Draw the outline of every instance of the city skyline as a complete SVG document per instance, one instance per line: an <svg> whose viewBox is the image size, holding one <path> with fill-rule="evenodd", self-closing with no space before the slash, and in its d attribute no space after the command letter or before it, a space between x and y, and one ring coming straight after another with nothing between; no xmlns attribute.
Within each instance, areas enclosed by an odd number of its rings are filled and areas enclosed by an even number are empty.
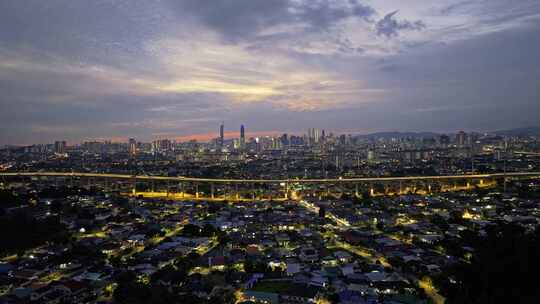
<svg viewBox="0 0 540 304"><path fill-rule="evenodd" d="M540 0L8 0L0 3L0 303L93 304L280 304L303 303L326 304L414 303L423 304L484 303L535 303L540 293L532 278L540 262Z"/></svg>
<svg viewBox="0 0 540 304"><path fill-rule="evenodd" d="M214 138L220 121L230 125L245 125L251 134L302 133L313 126L338 133L369 133L381 131L430 131L434 132L491 131L536 125L540 107L538 90L540 41L540 2L528 0L518 2L445 0L432 3L416 0L408 2L359 0L319 1L283 0L270 1L262 0L215 1L210 4L199 1L52 1L7 1L0 3L0 81L0 127L5 131L0 134L0 145L46 143L62 140L77 142L93 139L135 138L147 141L157 138Z"/></svg>
<svg viewBox="0 0 540 304"><path fill-rule="evenodd" d="M244 144L248 139L253 140L266 137L273 138L278 138L284 135L312 138L318 137L333 136L338 137L342 135L357 137L389 138L387 137L404 138L410 137L419 138L436 138L449 135L457 139L460 135L465 134L465 136L472 134L480 135L484 134L513 136L517 135L528 136L537 136L540 131L540 126L532 126L503 130L484 130L480 131L472 130L456 130L445 132L435 132L427 130L421 131L394 130L366 132L326 130L319 128L308 128L304 130L290 132L274 130L275 131L252 131L246 128L242 123L237 130L227 129L226 125L223 121L219 126L219 130L205 134L194 134L183 136L170 136L164 135L147 138L137 138L125 136L113 137L109 137L83 138L79 140L67 141L63 138L57 138L51 141L44 140L33 142L13 144L5 144L4 147L15 146L25 146L49 144L54 144L58 142L62 142L71 146L82 144L86 142L117 143L126 143L130 144L132 140L139 142L152 142L162 140L169 140L180 143L193 141L203 143L210 143L214 141L219 145L223 145L227 142L236 139L242 142L242 134L244 134Z"/></svg>

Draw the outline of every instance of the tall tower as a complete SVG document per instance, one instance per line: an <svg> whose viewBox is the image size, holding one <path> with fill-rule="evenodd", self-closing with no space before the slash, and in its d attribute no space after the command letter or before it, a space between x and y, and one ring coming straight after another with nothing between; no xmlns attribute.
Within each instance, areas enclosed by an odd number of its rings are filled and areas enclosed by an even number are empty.
<svg viewBox="0 0 540 304"><path fill-rule="evenodd" d="M224 142L224 122L222 122L222 124L220 126L220 143L219 141L220 146L223 146Z"/></svg>
<svg viewBox="0 0 540 304"><path fill-rule="evenodd" d="M134 138L130 138L129 141L129 153L131 156L135 156L137 151L137 144L135 139Z"/></svg>
<svg viewBox="0 0 540 304"><path fill-rule="evenodd" d="M465 147L467 138L467 134L463 131L460 131L456 136L456 140L458 147L462 148Z"/></svg>
<svg viewBox="0 0 540 304"><path fill-rule="evenodd" d="M308 141L308 145L311 146L313 145L315 136L315 130L313 128L309 128L308 131L308 136L307 134Z"/></svg>
<svg viewBox="0 0 540 304"><path fill-rule="evenodd" d="M241 125L240 130L240 148L244 149L243 148L245 147L245 129L244 125Z"/></svg>
<svg viewBox="0 0 540 304"><path fill-rule="evenodd" d="M54 145L55 151L55 153L60 154L64 154L66 151L66 141L56 141Z"/></svg>

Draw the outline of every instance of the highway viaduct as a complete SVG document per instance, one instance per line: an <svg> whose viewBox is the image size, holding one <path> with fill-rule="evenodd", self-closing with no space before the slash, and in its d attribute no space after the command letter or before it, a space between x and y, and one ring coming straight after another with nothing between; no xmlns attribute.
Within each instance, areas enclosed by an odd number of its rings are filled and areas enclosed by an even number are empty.
<svg viewBox="0 0 540 304"><path fill-rule="evenodd" d="M367 192L370 196L387 195L395 195L411 193L428 194L435 192L470 190L476 188L490 187L502 182L518 179L535 179L540 178L540 172L522 172L437 176L376 177L341 178L323 179L246 179L204 178L138 175L103 173L54 172L0 172L0 179L5 185L10 183L53 182L57 185L100 187L107 190L133 195L141 195L149 197L168 197L172 199L184 199L224 201L222 200L242 201L265 200L271 199L278 200L295 199L306 196L318 196L331 195L337 197L344 193L358 196Z"/></svg>

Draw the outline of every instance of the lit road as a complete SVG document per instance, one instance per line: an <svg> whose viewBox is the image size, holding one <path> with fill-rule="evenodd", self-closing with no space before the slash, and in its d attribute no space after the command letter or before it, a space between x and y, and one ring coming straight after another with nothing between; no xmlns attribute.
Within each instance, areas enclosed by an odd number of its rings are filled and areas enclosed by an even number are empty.
<svg viewBox="0 0 540 304"><path fill-rule="evenodd" d="M307 184L328 183L352 183L356 182L360 183L379 182L415 181L444 180L477 179L512 178L527 177L534 178L540 178L540 172L519 172L486 174L458 175L438 176L417 176L395 177L373 177L351 178L327 179L234 179L212 178L177 177L121 174L99 173L58 172L0 172L0 176L5 177L72 177L95 178L112 179L135 180L146 181L144 180L158 181L193 182L226 183L303 183Z"/></svg>

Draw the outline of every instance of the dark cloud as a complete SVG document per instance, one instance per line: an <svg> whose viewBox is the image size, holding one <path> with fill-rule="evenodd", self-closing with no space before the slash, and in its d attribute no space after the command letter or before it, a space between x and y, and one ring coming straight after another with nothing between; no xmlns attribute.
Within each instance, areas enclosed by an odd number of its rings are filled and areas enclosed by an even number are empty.
<svg viewBox="0 0 540 304"><path fill-rule="evenodd" d="M538 13L540 10L540 2L537 0L521 0L510 5L507 0L481 0L477 1L465 0L444 6L438 13L441 16L450 16L455 15L473 17L474 21L474 25L468 24L462 24L455 26L449 28L449 32L455 31L459 33L463 31L466 25L470 31L472 28L477 30L482 29L485 31L489 31L494 28L502 28L515 26L518 24L533 20L538 18Z"/></svg>
<svg viewBox="0 0 540 304"><path fill-rule="evenodd" d="M473 39L469 39L448 45L432 45L418 49L413 53L396 55L386 59L380 67L383 73L373 73L371 80L373 86L377 85L393 89L387 100L393 109L391 116L395 117L395 121L419 129L456 130L461 129L487 130L524 125L534 125L540 112L540 91L534 88L540 87L540 59L537 55L540 51L540 21L529 25L502 32L495 32Z"/></svg>
<svg viewBox="0 0 540 304"><path fill-rule="evenodd" d="M343 5L339 5L340 1L335 1L325 0L323 1L308 1L299 6L294 7L298 12L296 17L302 21L306 22L316 29L326 29L333 26L338 22L349 17L354 17L367 20L375 13L375 10L369 6L361 4L355 0L351 0Z"/></svg>
<svg viewBox="0 0 540 304"><path fill-rule="evenodd" d="M34 51L36 56L43 56L44 60L59 59L68 60L74 63L97 63L127 68L134 68L132 62L126 63L125 58L146 56L145 43L150 40L165 34L168 21L164 10L157 6L153 0L114 0L110 1L98 0L94 1L70 0L28 0L26 1L0 1L0 47L20 52ZM151 58L147 57L144 62L151 66ZM141 68L141 61L137 66Z"/></svg>
<svg viewBox="0 0 540 304"><path fill-rule="evenodd" d="M376 3L371 7L362 1L298 0L95 0L28 0L24 1L0 1L0 129L0 144L43 142L64 139L76 142L83 139L110 137L133 137L148 141L158 136L200 134L214 131L222 119L231 130L243 122L251 132L273 130L295 132L314 127L337 131L418 130L444 131L462 129L486 130L537 124L540 113L539 93L540 65L540 3L536 0L513 2L502 0L463 1L443 0L443 11L425 9L412 19L403 9L398 17L396 10L404 5L383 8L391 12L376 22ZM399 39L383 39L399 36L401 31L419 31L413 39L403 33ZM421 21L414 19L429 20L429 28ZM439 24L436 18L449 18Z"/></svg>
<svg viewBox="0 0 540 304"><path fill-rule="evenodd" d="M417 31L426 28L426 26L424 22L420 20L414 21L401 20L397 20L393 17L399 12L397 10L386 15L380 20L376 24L376 31L378 35L382 36L391 37L398 36L400 31L407 30L412 30Z"/></svg>
<svg viewBox="0 0 540 304"><path fill-rule="evenodd" d="M474 3L474 1L470 0L465 0L467 1L456 2L458 3L453 3L444 7L440 10L440 14L444 15L448 15L467 8L470 5Z"/></svg>
<svg viewBox="0 0 540 304"><path fill-rule="evenodd" d="M288 0L267 1L263 0L223 0L211 1L187 0L185 1L171 1L171 6L177 10L180 15L186 14L193 16L207 26L219 32L225 36L227 40L234 41L253 35L266 28L280 23L289 21L290 16L288 10Z"/></svg>
<svg viewBox="0 0 540 304"><path fill-rule="evenodd" d="M367 20L375 13L374 9L355 0L342 0L334 1L328 0L306 1L276 0L271 1L265 0L220 0L212 1L186 0L172 4L182 14L187 12L209 27L222 34L227 41L235 42L254 37L271 27L283 25L288 26L296 25L305 26L307 31L322 31L327 30L346 18L354 17Z"/></svg>

